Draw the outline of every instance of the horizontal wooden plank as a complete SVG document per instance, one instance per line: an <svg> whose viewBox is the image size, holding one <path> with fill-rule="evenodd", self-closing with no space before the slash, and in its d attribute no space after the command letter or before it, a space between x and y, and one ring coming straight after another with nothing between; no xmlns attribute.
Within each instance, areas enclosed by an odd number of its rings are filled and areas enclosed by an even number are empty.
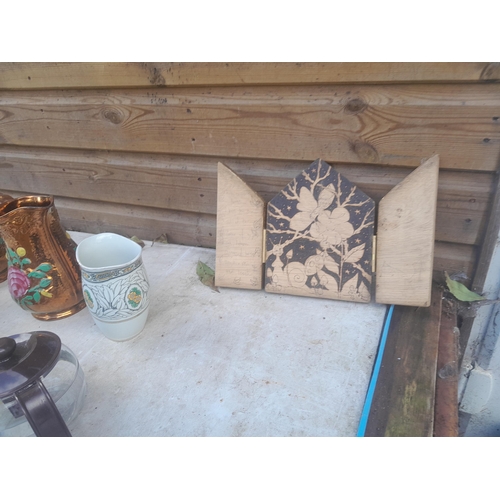
<svg viewBox="0 0 500 500"><path fill-rule="evenodd" d="M136 236L143 239L153 240L166 234L169 242L179 244L215 248L216 225L215 216L211 215L190 213L113 204L108 203L82 202L64 198L56 197L56 205L62 222L68 230L74 230L92 233L97 233L110 231L129 237Z"/></svg>
<svg viewBox="0 0 500 500"><path fill-rule="evenodd" d="M160 89L15 92L7 91L0 93L0 144L32 146L112 150L212 156L313 161L319 156L328 162L366 163L416 167L423 159L438 153L441 159L441 169L496 171L500 155L500 84L455 85L452 92L449 85L335 86L269 87L219 87L171 89Z"/></svg>
<svg viewBox="0 0 500 500"><path fill-rule="evenodd" d="M55 203L64 225L66 229L96 233L107 231L115 232L130 237L134 235L146 239L154 239L162 234L166 233L172 243L215 248L216 240L216 216L211 214L194 213L138 206L134 206L127 203L117 203L99 202L56 196ZM462 273L470 280L473 275L477 254L477 247L472 245L466 245L436 241L434 256L434 278L439 282L444 282L444 270L450 274L457 273ZM22 196L30 192L3 190L4 193L13 196Z"/></svg>
<svg viewBox="0 0 500 500"><path fill-rule="evenodd" d="M436 285L432 289L431 307L422 307L395 306L390 325L379 375L365 433L366 437L431 437L433 433L436 378L440 324L442 307L442 290Z"/></svg>
<svg viewBox="0 0 500 500"><path fill-rule="evenodd" d="M83 88L120 87L222 85L302 84L327 83L389 83L412 82L476 82L500 80L500 68L498 63L474 62L384 62L358 63L354 62L294 63L182 63L178 62L164 63L27 63L5 63L0 63L0 89Z"/></svg>
<svg viewBox="0 0 500 500"><path fill-rule="evenodd" d="M211 157L159 155L97 151L59 150L0 146L0 189L23 191L98 201L104 201L156 208L212 214L216 214L216 161ZM494 175L490 173L442 171L440 175L436 227L436 240L477 245L482 241L488 212ZM306 161L252 160L229 158L220 158L266 201L270 200L292 179L311 163ZM370 165L332 163L333 167L377 202L410 173L413 169Z"/></svg>
<svg viewBox="0 0 500 500"><path fill-rule="evenodd" d="M450 274L459 274L463 276L464 284L469 285L474 276L476 262L478 251L478 247L471 245L462 245L454 243L449 243L436 241L434 253L433 278L440 283L444 283L444 271Z"/></svg>

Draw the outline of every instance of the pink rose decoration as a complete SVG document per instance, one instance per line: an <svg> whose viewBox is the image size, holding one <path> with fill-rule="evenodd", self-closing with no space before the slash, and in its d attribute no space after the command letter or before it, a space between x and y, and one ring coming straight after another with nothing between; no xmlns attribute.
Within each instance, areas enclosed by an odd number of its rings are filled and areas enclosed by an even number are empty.
<svg viewBox="0 0 500 500"><path fill-rule="evenodd" d="M8 272L8 282L9 290L12 296L16 299L18 299L25 295L27 291L30 287L30 281L24 272L15 267L9 267Z"/></svg>

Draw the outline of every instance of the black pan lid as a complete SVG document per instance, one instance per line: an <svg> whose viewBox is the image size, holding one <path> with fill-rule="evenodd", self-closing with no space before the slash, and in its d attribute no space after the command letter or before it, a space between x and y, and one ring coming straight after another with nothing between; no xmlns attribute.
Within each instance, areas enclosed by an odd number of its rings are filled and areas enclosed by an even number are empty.
<svg viewBox="0 0 500 500"><path fill-rule="evenodd" d="M61 340L56 334L46 331L33 331L0 338L0 399L8 397L31 384L51 371L57 362L61 348Z"/></svg>

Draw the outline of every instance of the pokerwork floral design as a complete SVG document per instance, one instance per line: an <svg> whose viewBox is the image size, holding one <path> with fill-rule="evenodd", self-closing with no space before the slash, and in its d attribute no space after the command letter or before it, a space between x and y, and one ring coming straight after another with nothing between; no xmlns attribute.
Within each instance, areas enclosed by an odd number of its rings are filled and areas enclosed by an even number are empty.
<svg viewBox="0 0 500 500"><path fill-rule="evenodd" d="M52 298L50 291L52 283L52 278L46 274L52 269L51 263L41 263L34 269L29 267L32 262L26 255L26 250L22 247L18 247L15 251L7 247L8 274L7 279L9 290L12 297L22 308L27 310L36 303L40 303L42 296L48 298Z"/></svg>
<svg viewBox="0 0 500 500"><path fill-rule="evenodd" d="M373 200L324 162L317 160L297 177L268 204L267 232L266 291L326 297L365 302L370 301L372 244L375 205Z"/></svg>

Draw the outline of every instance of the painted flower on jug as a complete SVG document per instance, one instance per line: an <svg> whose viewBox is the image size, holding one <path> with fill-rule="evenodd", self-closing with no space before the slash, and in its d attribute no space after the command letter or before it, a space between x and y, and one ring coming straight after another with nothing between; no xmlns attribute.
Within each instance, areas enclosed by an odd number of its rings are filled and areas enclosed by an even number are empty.
<svg viewBox="0 0 500 500"><path fill-rule="evenodd" d="M27 252L23 247L19 247L14 251L7 247L8 272L8 276L7 280L10 293L14 300L26 309L41 301L42 296L49 298L53 297L49 290L53 281L46 273L52 269L51 263L42 263L34 269L30 268L31 260L26 256Z"/></svg>
<svg viewBox="0 0 500 500"><path fill-rule="evenodd" d="M137 287L133 287L127 296L128 302L133 308L137 308L139 305L142 299L142 292Z"/></svg>
<svg viewBox="0 0 500 500"><path fill-rule="evenodd" d="M16 299L19 299L24 296L30 287L30 281L27 277L25 273L19 269L15 267L10 267L8 270L8 284L11 295Z"/></svg>

